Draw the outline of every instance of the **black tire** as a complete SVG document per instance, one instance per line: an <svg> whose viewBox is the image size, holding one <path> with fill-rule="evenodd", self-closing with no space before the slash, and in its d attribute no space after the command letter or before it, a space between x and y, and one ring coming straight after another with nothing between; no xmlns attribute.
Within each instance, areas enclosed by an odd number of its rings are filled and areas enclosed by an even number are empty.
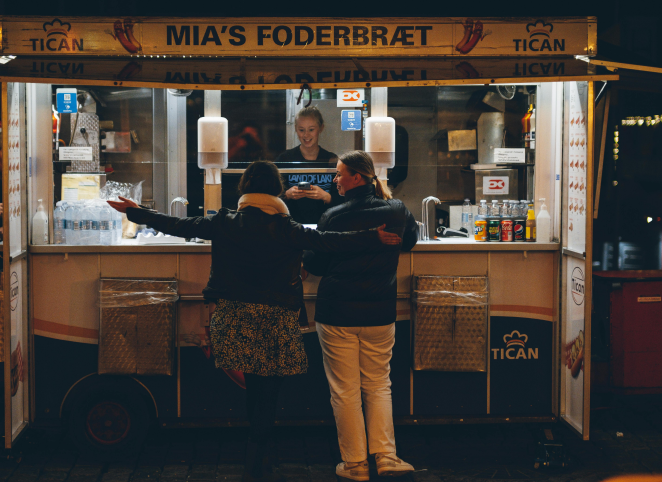
<svg viewBox="0 0 662 482"><path fill-rule="evenodd" d="M148 433L150 422L150 417L146 403L139 391L128 383L119 383L115 381L104 382L101 378L98 382L81 390L72 402L67 422L69 435L74 443L82 453L106 459L138 453Z"/></svg>

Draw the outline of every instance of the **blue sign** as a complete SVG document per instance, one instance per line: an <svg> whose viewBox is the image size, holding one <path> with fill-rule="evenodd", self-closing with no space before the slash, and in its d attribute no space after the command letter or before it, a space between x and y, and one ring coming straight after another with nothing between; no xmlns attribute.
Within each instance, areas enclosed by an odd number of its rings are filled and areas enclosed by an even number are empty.
<svg viewBox="0 0 662 482"><path fill-rule="evenodd" d="M58 113L77 113L77 93L76 89L72 88L60 88L56 90L57 108Z"/></svg>
<svg viewBox="0 0 662 482"><path fill-rule="evenodd" d="M361 130L361 110L342 110L341 115L341 131L357 131Z"/></svg>

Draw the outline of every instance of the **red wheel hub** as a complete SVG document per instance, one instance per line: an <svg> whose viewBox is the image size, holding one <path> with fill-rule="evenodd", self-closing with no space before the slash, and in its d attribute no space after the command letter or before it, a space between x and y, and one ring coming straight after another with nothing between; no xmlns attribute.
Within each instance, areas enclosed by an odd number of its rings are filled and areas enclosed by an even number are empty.
<svg viewBox="0 0 662 482"><path fill-rule="evenodd" d="M86 429L89 435L98 443L108 445L117 444L127 437L131 426L131 418L129 413L125 407L119 403L110 401L103 401L92 407L89 412L86 421Z"/></svg>

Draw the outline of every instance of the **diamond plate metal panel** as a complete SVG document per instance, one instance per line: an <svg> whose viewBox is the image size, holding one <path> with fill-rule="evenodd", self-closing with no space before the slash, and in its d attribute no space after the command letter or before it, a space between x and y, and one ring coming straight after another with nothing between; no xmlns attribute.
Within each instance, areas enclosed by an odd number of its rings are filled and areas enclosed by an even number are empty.
<svg viewBox="0 0 662 482"><path fill-rule="evenodd" d="M100 172L99 141L99 118L96 114L90 113L70 114L70 122L72 137L71 146L80 147L92 147L93 160L89 161L72 161L71 168L73 172Z"/></svg>
<svg viewBox="0 0 662 482"><path fill-rule="evenodd" d="M487 331L488 309L487 305L488 293L487 277L459 277L422 276L414 278L414 325L413 348L413 369L418 370L451 371L456 372L480 372L487 370Z"/></svg>

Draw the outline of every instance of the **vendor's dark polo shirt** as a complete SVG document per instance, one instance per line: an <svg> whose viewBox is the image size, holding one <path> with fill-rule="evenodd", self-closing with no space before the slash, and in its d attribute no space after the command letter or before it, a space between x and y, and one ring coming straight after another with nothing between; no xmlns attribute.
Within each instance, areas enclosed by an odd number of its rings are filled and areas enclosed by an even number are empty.
<svg viewBox="0 0 662 482"><path fill-rule="evenodd" d="M306 181L330 193L332 198L331 202L326 205L323 201L305 198L297 200L284 199L294 220L302 224L317 224L321 216L326 210L343 202L343 198L338 194L337 189L333 182L334 173L284 173L283 178L286 191L302 181ZM316 160L308 160L303 157L299 146L281 153L274 161L279 168L335 168L338 159L337 155L320 147L318 155Z"/></svg>

